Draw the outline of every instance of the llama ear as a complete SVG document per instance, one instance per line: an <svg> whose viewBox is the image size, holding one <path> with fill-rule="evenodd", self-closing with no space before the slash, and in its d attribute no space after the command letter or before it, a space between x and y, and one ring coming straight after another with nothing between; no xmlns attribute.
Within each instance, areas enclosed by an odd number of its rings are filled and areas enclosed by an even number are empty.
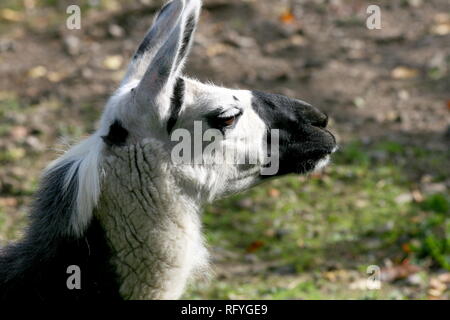
<svg viewBox="0 0 450 320"><path fill-rule="evenodd" d="M193 41L194 35L199 18L202 4L202 0L187 0L186 8L183 13L182 21L183 27L183 33L181 45L178 55L176 66L176 70L177 76L181 73L186 59L190 51Z"/></svg>
<svg viewBox="0 0 450 320"><path fill-rule="evenodd" d="M166 42L173 29L177 24L183 11L184 5L184 0L174 0L167 3L157 14L152 25L134 54L129 66L125 77L122 83L125 83L133 79L141 79L157 52L162 43Z"/></svg>
<svg viewBox="0 0 450 320"><path fill-rule="evenodd" d="M180 3L183 7L182 12L175 21L174 25L167 31L168 33L152 59L139 84L136 91L137 96L140 102L147 104L150 102L155 101L162 92L168 97L170 97L175 86L177 78L180 76L184 62L188 54L199 15L201 6L201 0L188 0L184 1L178 0L174 0L173 3ZM186 3L184 7L182 3Z"/></svg>

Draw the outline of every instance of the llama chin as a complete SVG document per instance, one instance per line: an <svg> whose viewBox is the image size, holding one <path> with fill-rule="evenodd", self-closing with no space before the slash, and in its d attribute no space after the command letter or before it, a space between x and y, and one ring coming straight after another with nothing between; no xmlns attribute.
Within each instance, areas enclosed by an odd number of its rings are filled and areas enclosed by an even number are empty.
<svg viewBox="0 0 450 320"><path fill-rule="evenodd" d="M330 156L328 155L324 158L320 160L319 160L314 169L313 172L317 172L323 169L329 164L330 160Z"/></svg>
<svg viewBox="0 0 450 320"><path fill-rule="evenodd" d="M326 155L324 158L319 160L313 170L313 172L318 172L322 170L330 164L331 160L331 155ZM331 154L335 153L338 149L338 146L336 146L332 149Z"/></svg>

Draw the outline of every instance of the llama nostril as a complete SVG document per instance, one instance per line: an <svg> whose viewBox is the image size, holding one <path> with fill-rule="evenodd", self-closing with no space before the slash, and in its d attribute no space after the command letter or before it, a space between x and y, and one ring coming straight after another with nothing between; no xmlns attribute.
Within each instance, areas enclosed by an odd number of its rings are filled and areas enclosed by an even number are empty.
<svg viewBox="0 0 450 320"><path fill-rule="evenodd" d="M316 127L322 128L326 128L326 127L328 123L328 115L325 113L319 112L321 113L317 113L314 118L310 119L310 124Z"/></svg>
<svg viewBox="0 0 450 320"><path fill-rule="evenodd" d="M326 113L323 113L323 117L322 118L317 125L318 127L322 128L326 128L326 127L328 124L329 117L328 116Z"/></svg>
<svg viewBox="0 0 450 320"><path fill-rule="evenodd" d="M300 102L300 106L299 110L302 118L308 123L313 126L321 128L325 128L327 126L328 122L328 115L317 108L307 103L302 101L297 101Z"/></svg>

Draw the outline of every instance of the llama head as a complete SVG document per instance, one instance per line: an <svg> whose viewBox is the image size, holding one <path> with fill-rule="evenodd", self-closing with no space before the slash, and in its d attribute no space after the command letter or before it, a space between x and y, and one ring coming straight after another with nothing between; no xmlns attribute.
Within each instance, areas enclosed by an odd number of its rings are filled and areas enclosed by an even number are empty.
<svg viewBox="0 0 450 320"><path fill-rule="evenodd" d="M171 156L171 161L176 170L210 199L220 195L242 190L270 176L292 173L304 173L324 164L336 146L334 136L326 130L327 116L305 102L281 96L254 91L229 89L201 83L182 75L183 65L188 54L199 15L201 0L173 0L165 5L157 15L152 26L133 57L121 86L111 100L104 115L102 123L103 140L107 148L139 143L143 141L158 141Z"/></svg>

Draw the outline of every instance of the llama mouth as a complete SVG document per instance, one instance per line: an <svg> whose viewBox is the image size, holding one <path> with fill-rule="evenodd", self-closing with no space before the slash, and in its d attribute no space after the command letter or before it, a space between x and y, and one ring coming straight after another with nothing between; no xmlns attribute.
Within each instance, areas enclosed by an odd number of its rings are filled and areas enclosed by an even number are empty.
<svg viewBox="0 0 450 320"><path fill-rule="evenodd" d="M330 155L328 155L326 156L317 162L316 163L314 167L311 171L312 172L319 172L327 166L330 162Z"/></svg>
<svg viewBox="0 0 450 320"><path fill-rule="evenodd" d="M305 174L319 170L325 167L330 162L331 156L337 149L336 145L328 147L298 152L298 148L293 148L283 155L279 163L279 170L271 177L281 176L288 174ZM262 175L264 180L271 176Z"/></svg>
<svg viewBox="0 0 450 320"><path fill-rule="evenodd" d="M313 150L306 152L302 153L299 158L300 158L296 167L293 171L298 174L307 174L307 173L319 171L324 168L329 164L332 154L337 151L338 147L335 145L330 148Z"/></svg>

